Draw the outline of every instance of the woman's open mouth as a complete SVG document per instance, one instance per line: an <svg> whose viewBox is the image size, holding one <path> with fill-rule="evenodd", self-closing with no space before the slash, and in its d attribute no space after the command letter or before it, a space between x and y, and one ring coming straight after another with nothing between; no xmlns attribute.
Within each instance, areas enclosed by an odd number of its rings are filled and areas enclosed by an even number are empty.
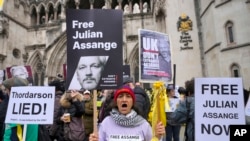
<svg viewBox="0 0 250 141"><path fill-rule="evenodd" d="M122 104L122 107L125 108L127 107L127 104Z"/></svg>

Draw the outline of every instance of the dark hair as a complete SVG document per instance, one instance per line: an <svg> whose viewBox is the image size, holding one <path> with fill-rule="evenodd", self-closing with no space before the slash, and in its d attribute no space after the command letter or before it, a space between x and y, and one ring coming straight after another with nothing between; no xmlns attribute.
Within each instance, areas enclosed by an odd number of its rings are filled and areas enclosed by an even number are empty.
<svg viewBox="0 0 250 141"><path fill-rule="evenodd" d="M185 88L183 87L179 87L178 90L179 95L180 94L184 94L187 95L187 92Z"/></svg>
<svg viewBox="0 0 250 141"><path fill-rule="evenodd" d="M49 86L55 86L57 92L58 91L62 91L64 94L65 90L65 81L55 80L51 82L50 81Z"/></svg>
<svg viewBox="0 0 250 141"><path fill-rule="evenodd" d="M185 86L187 94L189 95L193 95L194 93L194 78L192 78L192 79L185 82Z"/></svg>

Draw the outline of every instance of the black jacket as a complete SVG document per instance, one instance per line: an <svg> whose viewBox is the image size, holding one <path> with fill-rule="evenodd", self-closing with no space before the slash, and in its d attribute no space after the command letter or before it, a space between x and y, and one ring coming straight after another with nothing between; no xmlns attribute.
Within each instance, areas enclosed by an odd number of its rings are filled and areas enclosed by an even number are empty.
<svg viewBox="0 0 250 141"><path fill-rule="evenodd" d="M64 113L70 113L71 118L72 116L77 117L81 117L84 113L85 112L84 109L85 108L84 105L85 105L83 99L82 95L77 95L79 96L78 100L73 102L74 101L70 101L65 97L65 93L61 98L60 102L61 106L60 105L59 111L56 117L56 121L60 126L60 128L58 132L57 133L57 140L60 141L65 141L64 136L64 124L62 120L61 122L61 115L62 117Z"/></svg>
<svg viewBox="0 0 250 141"><path fill-rule="evenodd" d="M145 90L138 86L137 85L134 89L135 97L136 97L135 104L141 114L146 120L148 119L148 115L150 110L150 100L146 92L145 91Z"/></svg>

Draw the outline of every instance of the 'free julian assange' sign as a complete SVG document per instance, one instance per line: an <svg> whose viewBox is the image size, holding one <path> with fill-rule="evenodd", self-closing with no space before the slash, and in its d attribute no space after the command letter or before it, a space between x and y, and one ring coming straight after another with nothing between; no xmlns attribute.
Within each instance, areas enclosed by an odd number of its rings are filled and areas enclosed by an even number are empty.
<svg viewBox="0 0 250 141"><path fill-rule="evenodd" d="M123 25L122 27L123 19L122 21L123 15L122 10L106 9L107 10L97 9L83 9L79 10L75 9L67 9L66 13L67 37L67 71L66 88L78 90L85 89L91 90L96 89L115 89L122 85L123 75L123 60L122 56L123 44L122 37L123 39Z"/></svg>
<svg viewBox="0 0 250 141"><path fill-rule="evenodd" d="M52 124L53 122L54 101L55 93L55 87L33 86L29 86L31 87L12 87L9 99L8 108L5 123L30 124Z"/></svg>
<svg viewBox="0 0 250 141"><path fill-rule="evenodd" d="M229 141L229 125L245 125L245 117L243 95L242 78L196 78L195 81L195 141Z"/></svg>

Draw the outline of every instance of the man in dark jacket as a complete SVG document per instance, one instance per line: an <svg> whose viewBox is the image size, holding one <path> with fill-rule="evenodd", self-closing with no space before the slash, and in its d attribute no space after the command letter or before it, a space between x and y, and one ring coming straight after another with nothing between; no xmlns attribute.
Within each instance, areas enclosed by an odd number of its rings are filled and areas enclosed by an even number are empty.
<svg viewBox="0 0 250 141"><path fill-rule="evenodd" d="M139 110L140 114L147 120L148 120L148 116L150 109L150 100L147 94L143 88L139 85L136 85L136 87L133 83L133 79L131 78L124 78L123 83L124 85L128 85L132 90L133 88L135 95L136 99L135 101L135 105Z"/></svg>
<svg viewBox="0 0 250 141"><path fill-rule="evenodd" d="M65 91L65 81L57 79L54 80L49 83L49 86L54 86L55 88L55 95L54 112L54 120L53 124L48 126L50 137L52 140L57 139L58 133L57 134L59 127L60 129L60 125L56 123L56 121L60 106L60 103L59 102L62 96Z"/></svg>

